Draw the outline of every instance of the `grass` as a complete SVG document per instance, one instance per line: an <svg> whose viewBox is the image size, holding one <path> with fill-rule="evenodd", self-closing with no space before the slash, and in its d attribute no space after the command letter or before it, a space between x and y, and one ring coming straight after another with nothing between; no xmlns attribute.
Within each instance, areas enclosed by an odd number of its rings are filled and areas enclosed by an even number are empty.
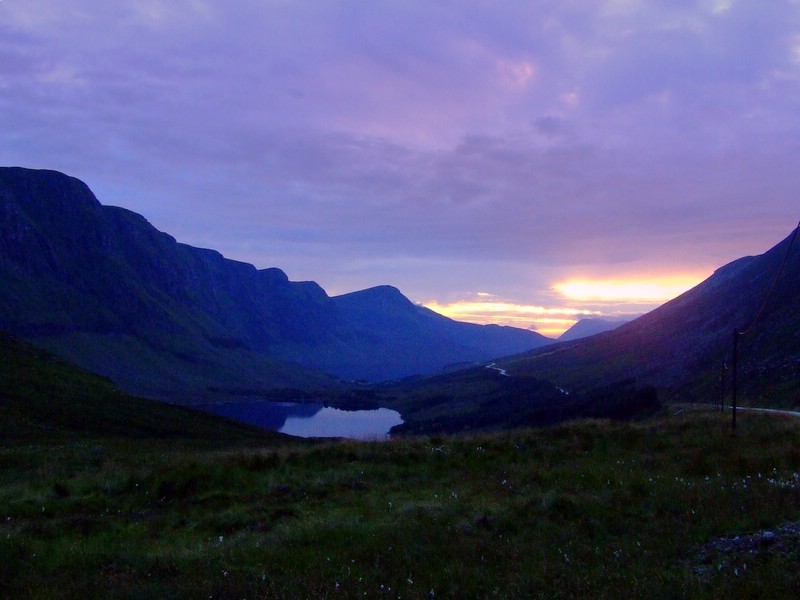
<svg viewBox="0 0 800 600"><path fill-rule="evenodd" d="M0 334L0 598L440 598L795 597L800 590L798 525L800 496L800 422L790 417L743 412L733 436L728 417L703 409L669 412L638 423L583 421L546 428L454 436L419 436L378 443L302 441L259 431L180 408L124 396L113 384Z"/></svg>
<svg viewBox="0 0 800 600"><path fill-rule="evenodd" d="M782 552L703 554L702 547L716 539L759 532L799 518L800 422L776 415L742 414L736 436L730 433L728 419L707 411L692 411L635 424L588 421L549 428L457 437L417 437L381 443L340 442L286 445L277 437L257 446L200 447L179 440L157 439L144 443L118 438L28 443L0 448L0 596L19 598L358 598L791 597L800 590L797 543Z"/></svg>

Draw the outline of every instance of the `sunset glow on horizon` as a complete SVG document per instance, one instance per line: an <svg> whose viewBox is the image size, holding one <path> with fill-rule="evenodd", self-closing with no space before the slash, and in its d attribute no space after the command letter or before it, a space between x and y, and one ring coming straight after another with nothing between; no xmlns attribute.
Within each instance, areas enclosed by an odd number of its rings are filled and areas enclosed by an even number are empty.
<svg viewBox="0 0 800 600"><path fill-rule="evenodd" d="M581 301L628 302L655 302L662 303L678 296L698 284L706 276L690 276L686 277L673 277L646 279L622 279L600 280L578 279L557 283L552 287L567 299Z"/></svg>
<svg viewBox="0 0 800 600"><path fill-rule="evenodd" d="M548 337L556 337L582 318L602 316L602 312L565 307L549 308L542 306L517 304L490 298L479 300L466 300L443 304L433 301L424 303L425 307L455 320L480 324L494 324L534 330Z"/></svg>
<svg viewBox="0 0 800 600"><path fill-rule="evenodd" d="M441 304L435 301L424 302L424 306L452 319L481 324L498 324L530 329L549 337L556 338L578 321L585 318L606 319L634 318L678 296L703 280L705 276L689 275L654 278L582 279L569 280L555 284L551 287L557 294L552 296L548 306L522 304L500 299L496 295L485 292L474 293L472 298Z"/></svg>

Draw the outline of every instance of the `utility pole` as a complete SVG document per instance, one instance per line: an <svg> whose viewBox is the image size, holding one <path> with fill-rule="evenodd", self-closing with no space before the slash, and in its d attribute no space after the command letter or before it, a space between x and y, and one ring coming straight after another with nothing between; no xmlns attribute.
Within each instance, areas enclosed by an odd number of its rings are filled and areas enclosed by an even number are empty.
<svg viewBox="0 0 800 600"><path fill-rule="evenodd" d="M733 338L732 376L732 430L735 431L736 427L737 395L737 377L738 355L738 341L740 334L738 328L734 327Z"/></svg>

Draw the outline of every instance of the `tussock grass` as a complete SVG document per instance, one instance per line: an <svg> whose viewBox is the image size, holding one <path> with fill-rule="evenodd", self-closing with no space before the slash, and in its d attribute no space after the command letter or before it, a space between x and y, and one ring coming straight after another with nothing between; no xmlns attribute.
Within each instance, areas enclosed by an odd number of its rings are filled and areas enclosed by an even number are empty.
<svg viewBox="0 0 800 600"><path fill-rule="evenodd" d="M731 435L727 418L703 410L632 424L590 421L548 428L459 437L409 438L380 443L336 442L283 446L279 441L256 448L207 449L167 440L145 444L114 440L0 447L0 596L19 598L362 598L789 597L800 589L797 549L700 557L700 548L715 539L777 529L780 524L800 519L800 422L776 415L743 414L736 435Z"/></svg>

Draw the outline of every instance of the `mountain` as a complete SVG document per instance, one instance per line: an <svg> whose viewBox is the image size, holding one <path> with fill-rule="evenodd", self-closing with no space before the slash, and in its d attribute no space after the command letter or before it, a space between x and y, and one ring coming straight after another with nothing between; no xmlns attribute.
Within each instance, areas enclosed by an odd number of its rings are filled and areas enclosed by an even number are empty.
<svg viewBox="0 0 800 600"><path fill-rule="evenodd" d="M392 286L380 286L332 298L335 304L358 338L371 340L365 352L352 361L367 378L373 380L390 379L392 374L403 373L407 375L434 372L446 366L467 362L474 363L508 355L510 349L544 345L552 341L539 334L518 328L457 322L424 307L414 304Z"/></svg>
<svg viewBox="0 0 800 600"><path fill-rule="evenodd" d="M629 321L630 319L621 320L586 318L578 321L558 337L558 341L571 341L612 330Z"/></svg>
<svg viewBox="0 0 800 600"><path fill-rule="evenodd" d="M699 285L653 311L612 331L571 342L564 342L501 362L499 366L514 374L539 377L569 390L584 390L626 379L657 387L662 397L680 400L717 401L720 396L721 374L729 390L734 328L741 330L752 326L748 333L739 337L739 388L742 400L756 404L798 404L800 388L800 238L792 246L793 234L762 255L741 258L721 268Z"/></svg>
<svg viewBox="0 0 800 600"><path fill-rule="evenodd" d="M128 391L143 395L181 399L214 392L261 393L278 388L313 390L337 388L336 378L379 380L435 371L453 362L473 362L526 351L551 341L532 332L457 323L413 305L398 292L387 287L332 299L315 282L293 282L278 268L262 269L223 257L219 252L189 246L154 228L142 216L122 208L101 205L85 183L54 171L0 167L0 328L114 380Z"/></svg>

